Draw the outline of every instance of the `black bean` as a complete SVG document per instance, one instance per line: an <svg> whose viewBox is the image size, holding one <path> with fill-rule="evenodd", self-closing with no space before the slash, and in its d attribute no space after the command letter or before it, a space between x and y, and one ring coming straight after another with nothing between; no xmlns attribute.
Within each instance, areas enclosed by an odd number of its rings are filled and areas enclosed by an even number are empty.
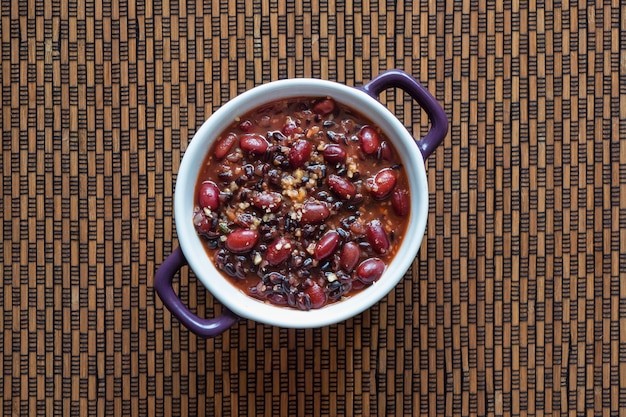
<svg viewBox="0 0 626 417"><path fill-rule="evenodd" d="M323 122L323 126L326 128L328 128L332 126L334 126L337 124L332 120L326 120Z"/></svg>
<svg viewBox="0 0 626 417"><path fill-rule="evenodd" d="M271 136L276 140L280 142L286 139L286 136L280 131L273 131L272 133L271 131Z"/></svg>
<svg viewBox="0 0 626 417"><path fill-rule="evenodd" d="M296 298L296 294L298 294L294 291L290 291L285 295L287 295L287 299L288 305L292 307L296 307L297 305Z"/></svg>
<svg viewBox="0 0 626 417"><path fill-rule="evenodd" d="M225 171L227 172L222 172L218 173L218 178L224 180L230 180L230 179L232 176L232 172L230 171Z"/></svg>
<svg viewBox="0 0 626 417"><path fill-rule="evenodd" d="M347 273L341 269L340 269L335 272L339 280L343 281L347 281L352 279L351 275Z"/></svg>
<svg viewBox="0 0 626 417"><path fill-rule="evenodd" d="M254 166L251 164L246 164L242 167L248 177L252 177L254 174Z"/></svg>
<svg viewBox="0 0 626 417"><path fill-rule="evenodd" d="M345 230L342 228L337 228L336 230L342 239L346 239L349 235L349 233Z"/></svg>
<svg viewBox="0 0 626 417"><path fill-rule="evenodd" d="M234 193L230 192L220 192L220 203L225 203L229 202L233 199L234 195Z"/></svg>
<svg viewBox="0 0 626 417"><path fill-rule="evenodd" d="M345 218L343 218L340 222L341 224L344 229L349 229L351 224L355 222L356 221L356 217L353 215L350 216Z"/></svg>
<svg viewBox="0 0 626 417"><path fill-rule="evenodd" d="M318 200L322 201L326 200L329 196L329 193L325 191L319 191L317 194L317 196Z"/></svg>
<svg viewBox="0 0 626 417"><path fill-rule="evenodd" d="M286 278L285 275L283 275L278 272L274 271L266 275L265 280L273 285L280 284L284 282Z"/></svg>
<svg viewBox="0 0 626 417"><path fill-rule="evenodd" d="M339 300L342 296L344 292L344 285L342 282L338 281L334 281L334 282L329 283L327 287L328 291L328 297L334 300Z"/></svg>
<svg viewBox="0 0 626 417"><path fill-rule="evenodd" d="M220 268L229 275L235 277L237 277L237 272L233 263L231 262L229 262L222 266L224 267Z"/></svg>
<svg viewBox="0 0 626 417"><path fill-rule="evenodd" d="M287 158L282 154L278 154L274 156L273 160L273 164L276 166L282 166L285 161L287 161L287 165L288 163Z"/></svg>
<svg viewBox="0 0 626 417"><path fill-rule="evenodd" d="M217 267L221 269L229 260L230 257L225 249L221 249L216 253L215 258L215 262L217 266Z"/></svg>
<svg viewBox="0 0 626 417"><path fill-rule="evenodd" d="M245 279L246 275L246 270L242 262L237 262L235 265L235 269L236 277L240 279Z"/></svg>
<svg viewBox="0 0 626 417"><path fill-rule="evenodd" d="M296 306L301 310L307 311L311 309L311 304L310 297L306 294L301 292L297 294L296 299Z"/></svg>

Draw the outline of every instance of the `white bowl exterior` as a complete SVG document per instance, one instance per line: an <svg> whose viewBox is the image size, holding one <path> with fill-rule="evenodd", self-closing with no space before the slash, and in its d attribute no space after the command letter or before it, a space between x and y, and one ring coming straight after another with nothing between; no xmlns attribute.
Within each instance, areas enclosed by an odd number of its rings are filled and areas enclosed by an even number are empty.
<svg viewBox="0 0 626 417"><path fill-rule="evenodd" d="M276 81L256 87L232 99L212 114L195 134L183 157L176 181L175 198L175 220L179 243L189 265L209 292L232 311L242 317L279 327L298 328L321 327L346 320L364 311L379 301L393 289L409 269L420 247L426 225L428 213L428 186L423 158L411 135L393 113L379 102L361 90L330 81L314 79L297 78ZM405 166L410 186L411 204L410 222L400 248L381 278L370 287L337 303L332 303L320 309L304 311L283 307L260 301L244 293L229 282L215 267L193 225L194 191L201 166L212 144L236 118L262 105L276 100L293 97L317 97L328 96L364 115L384 131L386 136L392 141Z"/></svg>

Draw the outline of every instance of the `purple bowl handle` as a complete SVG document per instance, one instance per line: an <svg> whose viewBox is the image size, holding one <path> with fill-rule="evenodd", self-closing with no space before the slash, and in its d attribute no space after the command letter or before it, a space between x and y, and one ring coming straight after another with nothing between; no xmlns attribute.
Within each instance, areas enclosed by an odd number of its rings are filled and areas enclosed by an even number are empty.
<svg viewBox="0 0 626 417"><path fill-rule="evenodd" d="M191 312L182 302L173 289L172 282L173 278L180 269L188 263L181 249L177 247L166 259L157 270L154 280L154 286L163 303L178 320L191 331L200 337L211 338L218 336L236 323L240 318L229 310L224 308L222 315L212 319L202 319Z"/></svg>
<svg viewBox="0 0 626 417"><path fill-rule="evenodd" d="M430 155L444 139L448 130L448 119L443 109L427 89L422 86L417 80L407 73L401 70L393 69L382 73L360 88L368 94L376 99L381 92L389 88L400 88L409 94L427 113L431 122L431 128L424 138L416 141L423 156L425 161Z"/></svg>

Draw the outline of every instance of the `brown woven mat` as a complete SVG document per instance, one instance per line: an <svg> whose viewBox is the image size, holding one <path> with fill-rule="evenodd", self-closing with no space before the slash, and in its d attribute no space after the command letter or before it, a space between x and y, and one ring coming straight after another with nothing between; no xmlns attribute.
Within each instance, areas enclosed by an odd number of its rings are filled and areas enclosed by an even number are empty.
<svg viewBox="0 0 626 417"><path fill-rule="evenodd" d="M127 1L7 0L1 2L2 158L0 336L0 408L4 415L257 415L261 416L524 415L616 415L626 413L625 287L626 219L626 11L620 2L401 1L396 2L324 1ZM423 246L409 273L391 294L366 313L340 324L316 330L283 330L245 320L215 340L198 340L166 312L151 287L156 268L177 245L173 216L173 189L181 157L198 126L217 107L251 86L285 77L318 77L358 86L389 67L405 69L424 83L444 106L450 119L450 135L428 162L431 213ZM185 268L180 277L180 297L201 316L214 316L221 308ZM408 97L391 90L381 98L419 136L428 131L428 121Z"/></svg>

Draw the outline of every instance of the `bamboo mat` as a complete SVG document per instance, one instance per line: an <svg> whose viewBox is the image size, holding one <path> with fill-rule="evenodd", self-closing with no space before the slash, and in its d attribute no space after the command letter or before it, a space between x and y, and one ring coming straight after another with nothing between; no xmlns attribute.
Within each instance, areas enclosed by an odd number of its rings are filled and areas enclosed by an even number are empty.
<svg viewBox="0 0 626 417"><path fill-rule="evenodd" d="M3 0L1 6L2 154L0 336L0 405L3 415L363 416L436 415L626 415L626 251L626 6L618 1L404 1L374 2L350 0L179 1ZM359 86L389 67L405 69L425 84L443 105L450 119L450 135L428 162L430 213L424 244L412 267L394 291L369 311L338 325L312 330L284 330L244 320L214 341L197 339L166 312L151 287L155 270L177 244L173 215L173 191L180 160L196 129L215 109L245 89L276 79L307 76ZM181 298L201 316L214 316L222 308L185 268L179 278ZM428 131L427 118L409 98L393 90L380 97L418 137Z"/></svg>

